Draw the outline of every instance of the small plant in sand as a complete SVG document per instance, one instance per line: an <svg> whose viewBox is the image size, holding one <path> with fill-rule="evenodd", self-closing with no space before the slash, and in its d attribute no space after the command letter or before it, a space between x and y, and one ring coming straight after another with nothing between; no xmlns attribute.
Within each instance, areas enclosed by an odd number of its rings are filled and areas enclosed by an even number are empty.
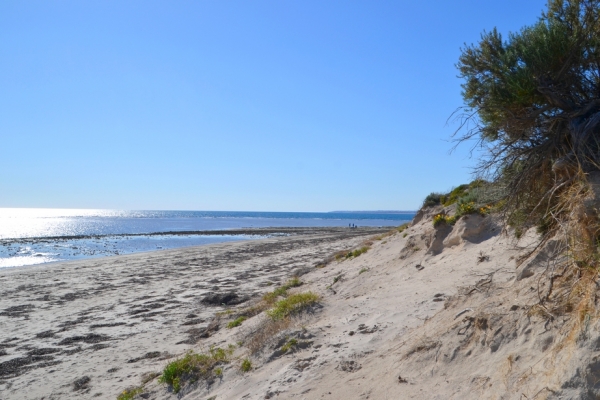
<svg viewBox="0 0 600 400"><path fill-rule="evenodd" d="M268 304L272 304L276 302L279 297L286 297L288 294L288 290L292 288L297 287L303 285L299 278L295 277L286 282L284 285L278 288L271 292L266 293L263 297L263 300Z"/></svg>
<svg viewBox="0 0 600 400"><path fill-rule="evenodd" d="M232 321L227 324L227 328L230 329L240 326L247 318L248 317L242 316L239 317Z"/></svg>
<svg viewBox="0 0 600 400"><path fill-rule="evenodd" d="M245 373L245 372L249 372L252 368L252 364L249 358L245 358L242 362L240 366L240 370Z"/></svg>
<svg viewBox="0 0 600 400"><path fill-rule="evenodd" d="M183 358L170 362L164 369L162 374L159 378L159 382L170 386L175 394L181 390L181 386L185 381L194 382L200 379L207 379L213 376L218 376L215 369L220 365L228 363L230 358L233 353L235 346L231 345L226 350L219 347L211 347L208 353L203 353L199 354L191 351L186 354Z"/></svg>
<svg viewBox="0 0 600 400"><path fill-rule="evenodd" d="M279 349L284 353L285 353L291 350L297 346L298 344L298 343L297 339L293 338L289 340Z"/></svg>
<svg viewBox="0 0 600 400"><path fill-rule="evenodd" d="M221 311L216 313L215 315L219 317L220 316L227 316L235 313L236 312L232 309L226 309L228 310Z"/></svg>
<svg viewBox="0 0 600 400"><path fill-rule="evenodd" d="M449 225L454 225L454 224L457 220L458 219L454 216L448 216L442 213L435 215L433 219L433 226L436 227L446 224Z"/></svg>
<svg viewBox="0 0 600 400"><path fill-rule="evenodd" d="M348 252L345 257L346 259L353 258L357 257L365 253L369 250L369 247L365 246L362 247L353 251Z"/></svg>
<svg viewBox="0 0 600 400"><path fill-rule="evenodd" d="M139 394L143 393L143 388L141 387L136 387L132 388L129 388L125 390L120 394L117 396L117 400L132 400L136 396Z"/></svg>
<svg viewBox="0 0 600 400"><path fill-rule="evenodd" d="M321 299L317 294L310 292L305 292L291 295L284 299L277 302L272 309L267 311L267 315L274 320L279 320L287 318L308 308L316 304Z"/></svg>
<svg viewBox="0 0 600 400"><path fill-rule="evenodd" d="M370 270L367 268L363 268L359 271L359 275L368 271Z"/></svg>

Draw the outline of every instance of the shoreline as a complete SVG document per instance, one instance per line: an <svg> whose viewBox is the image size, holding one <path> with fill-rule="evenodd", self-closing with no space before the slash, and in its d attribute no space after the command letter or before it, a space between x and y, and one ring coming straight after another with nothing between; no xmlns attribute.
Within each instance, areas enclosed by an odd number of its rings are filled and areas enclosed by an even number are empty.
<svg viewBox="0 0 600 400"><path fill-rule="evenodd" d="M138 254L157 251L178 249L239 241L256 240L266 238L296 235L325 234L344 234L350 228L330 227L317 227L313 228L297 227L269 228L254 228L209 230L197 231L176 231L130 234L90 235L82 235L24 238L0 239L0 269L11 268L29 267L37 265L48 265L64 262L88 260L123 255ZM378 232L387 227L361 227L361 232Z"/></svg>
<svg viewBox="0 0 600 400"><path fill-rule="evenodd" d="M346 227L288 227L242 228L211 230L187 231L171 231L144 233L126 233L112 234L82 235L48 236L17 238L0 238L0 245L5 245L10 243L31 242L39 242L55 240L99 239L113 237L130 237L153 236L164 236L168 235L179 236L193 235L204 236L240 236L244 235L251 236L255 235L257 236L281 234L309 234L317 232L342 232L351 228ZM355 228L363 231L368 230L373 230L378 231L382 229L393 229L395 225L389 226L379 226L375 227L369 226Z"/></svg>
<svg viewBox="0 0 600 400"><path fill-rule="evenodd" d="M204 336L214 314L227 307L202 304L203 297L216 293L233 293L241 303L252 299L293 275L300 275L311 270L334 252L355 247L374 234L389 231L389 227L378 229L318 229L304 229L305 233L254 240L239 241L98 258L0 269L0 390L9 398L80 398L82 393L73 389L74 381L89 378L89 394L104 398L115 398L119 389L137 383L143 374L160 370L167 358L191 348Z"/></svg>

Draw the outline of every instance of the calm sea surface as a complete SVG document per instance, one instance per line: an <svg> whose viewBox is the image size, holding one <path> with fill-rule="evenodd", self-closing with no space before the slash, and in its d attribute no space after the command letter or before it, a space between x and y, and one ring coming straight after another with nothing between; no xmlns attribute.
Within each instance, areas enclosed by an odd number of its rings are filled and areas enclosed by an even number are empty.
<svg viewBox="0 0 600 400"><path fill-rule="evenodd" d="M0 208L0 268L40 264L44 263L173 248L255 238L247 235L174 235L167 232L181 232L273 227L338 227L352 224L358 226L397 226L409 221L414 217L415 212L341 212L319 213L275 212L220 212L192 211L138 211L71 209L18 209ZM164 233L159 235L145 235L157 233Z"/></svg>

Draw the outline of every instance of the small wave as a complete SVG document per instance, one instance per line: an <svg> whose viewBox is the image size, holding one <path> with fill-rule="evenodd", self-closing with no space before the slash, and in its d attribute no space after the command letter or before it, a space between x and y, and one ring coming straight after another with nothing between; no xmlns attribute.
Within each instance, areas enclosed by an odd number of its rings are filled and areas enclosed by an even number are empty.
<svg viewBox="0 0 600 400"><path fill-rule="evenodd" d="M0 258L0 268L2 268L28 266L46 263L50 262L59 261L59 260L54 258L42 255L43 256L39 256L18 256L7 258Z"/></svg>

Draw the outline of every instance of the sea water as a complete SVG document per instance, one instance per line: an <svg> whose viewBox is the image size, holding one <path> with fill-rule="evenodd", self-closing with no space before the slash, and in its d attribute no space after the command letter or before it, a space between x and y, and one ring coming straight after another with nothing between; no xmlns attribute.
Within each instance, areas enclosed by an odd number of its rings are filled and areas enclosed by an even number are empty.
<svg viewBox="0 0 600 400"><path fill-rule="evenodd" d="M341 212L319 213L291 212L236 212L214 211L139 211L72 209L32 209L0 208L0 268L40 264L44 263L175 248L255 238L257 235L209 235L206 231L275 227L337 227L360 226L397 226L409 221L414 217L415 212Z"/></svg>

